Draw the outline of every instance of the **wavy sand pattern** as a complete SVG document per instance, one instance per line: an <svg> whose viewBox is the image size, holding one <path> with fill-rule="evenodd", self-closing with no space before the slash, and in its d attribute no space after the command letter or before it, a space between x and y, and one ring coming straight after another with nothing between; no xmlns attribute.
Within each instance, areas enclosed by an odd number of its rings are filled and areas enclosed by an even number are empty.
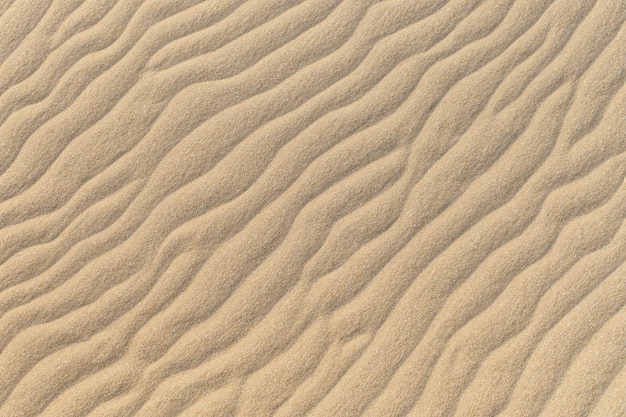
<svg viewBox="0 0 626 417"><path fill-rule="evenodd" d="M495 417L626 417L626 0L1 0L0 5L0 411L2 417L336 416Z"/></svg>

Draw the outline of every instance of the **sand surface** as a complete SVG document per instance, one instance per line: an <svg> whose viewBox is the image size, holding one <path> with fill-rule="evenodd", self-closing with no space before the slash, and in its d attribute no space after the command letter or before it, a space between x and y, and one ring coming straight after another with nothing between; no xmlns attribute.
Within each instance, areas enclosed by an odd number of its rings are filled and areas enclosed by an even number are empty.
<svg viewBox="0 0 626 417"><path fill-rule="evenodd" d="M210 417L214 416L337 417L624 417L626 409L626 0L0 0L0 417Z"/></svg>

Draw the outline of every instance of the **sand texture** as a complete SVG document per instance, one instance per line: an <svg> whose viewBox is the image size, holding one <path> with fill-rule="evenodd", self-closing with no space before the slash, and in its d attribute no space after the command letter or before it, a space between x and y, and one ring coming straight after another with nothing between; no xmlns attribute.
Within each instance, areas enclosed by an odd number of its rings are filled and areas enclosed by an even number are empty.
<svg viewBox="0 0 626 417"><path fill-rule="evenodd" d="M212 417L216 416L271 417L626 417L626 0L0 0L0 417Z"/></svg>

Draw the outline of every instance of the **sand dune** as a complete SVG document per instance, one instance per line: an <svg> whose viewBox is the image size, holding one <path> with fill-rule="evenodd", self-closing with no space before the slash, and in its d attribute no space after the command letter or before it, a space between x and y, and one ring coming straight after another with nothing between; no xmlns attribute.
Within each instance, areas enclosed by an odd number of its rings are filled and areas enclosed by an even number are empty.
<svg viewBox="0 0 626 417"><path fill-rule="evenodd" d="M626 1L610 0L5 0L0 1L0 416L90 417L249 416L485 417L626 416Z"/></svg>

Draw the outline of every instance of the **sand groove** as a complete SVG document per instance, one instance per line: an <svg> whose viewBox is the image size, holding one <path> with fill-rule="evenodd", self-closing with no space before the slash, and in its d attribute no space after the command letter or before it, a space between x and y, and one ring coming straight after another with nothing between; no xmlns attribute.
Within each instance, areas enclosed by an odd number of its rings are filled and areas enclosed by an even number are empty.
<svg viewBox="0 0 626 417"><path fill-rule="evenodd" d="M626 65L626 1L605 0L0 0L0 416L168 417L173 416L382 416L471 417L626 416Z"/></svg>

